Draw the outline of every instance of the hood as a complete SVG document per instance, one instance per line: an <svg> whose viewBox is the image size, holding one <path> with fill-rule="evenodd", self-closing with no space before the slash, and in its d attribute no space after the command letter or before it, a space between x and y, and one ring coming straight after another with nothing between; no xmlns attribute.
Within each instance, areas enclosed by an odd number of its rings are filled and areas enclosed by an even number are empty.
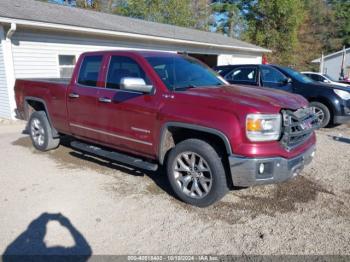
<svg viewBox="0 0 350 262"><path fill-rule="evenodd" d="M350 88L350 83L346 84L344 83L332 82L331 84L337 87L339 86L343 87Z"/></svg>
<svg viewBox="0 0 350 262"><path fill-rule="evenodd" d="M350 92L350 86L343 86L335 84L331 84L319 82L314 82L309 84L316 87L318 87L332 89L338 89Z"/></svg>
<svg viewBox="0 0 350 262"><path fill-rule="evenodd" d="M295 110L308 105L307 100L300 96L290 93L283 91L273 89L258 87L251 86L229 85L217 87L200 87L187 90L185 94L213 98L219 100L232 102L250 106L254 107L258 110L264 108L273 107L278 109L278 111L283 108L284 109L290 109Z"/></svg>

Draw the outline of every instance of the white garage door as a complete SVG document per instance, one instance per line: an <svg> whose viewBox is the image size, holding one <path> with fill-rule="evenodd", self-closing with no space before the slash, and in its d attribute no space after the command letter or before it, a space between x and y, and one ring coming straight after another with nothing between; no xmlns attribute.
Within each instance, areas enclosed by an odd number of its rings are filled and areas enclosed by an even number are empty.
<svg viewBox="0 0 350 262"><path fill-rule="evenodd" d="M235 54L231 55L219 55L218 58L218 65L245 64L261 64L262 62L262 56L247 55L239 54Z"/></svg>

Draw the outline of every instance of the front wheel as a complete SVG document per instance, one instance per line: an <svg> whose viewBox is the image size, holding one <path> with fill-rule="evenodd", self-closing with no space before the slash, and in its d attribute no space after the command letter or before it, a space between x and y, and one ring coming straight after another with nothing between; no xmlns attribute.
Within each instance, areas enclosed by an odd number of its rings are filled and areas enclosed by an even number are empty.
<svg viewBox="0 0 350 262"><path fill-rule="evenodd" d="M319 123L321 128L323 128L331 124L331 115L330 111L328 107L322 103L318 102L311 102L310 105L311 108L313 108L314 112L318 118Z"/></svg>
<svg viewBox="0 0 350 262"><path fill-rule="evenodd" d="M205 207L210 205L222 198L228 190L225 171L222 161L213 147L204 141L196 139L189 139L179 143L170 152L167 162L167 173L170 184L177 197L183 201L192 205L201 207Z"/></svg>

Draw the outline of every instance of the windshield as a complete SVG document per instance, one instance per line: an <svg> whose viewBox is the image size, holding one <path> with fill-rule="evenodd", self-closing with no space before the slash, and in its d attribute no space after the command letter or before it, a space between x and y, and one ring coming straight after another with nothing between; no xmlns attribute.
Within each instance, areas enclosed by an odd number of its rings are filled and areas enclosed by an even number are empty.
<svg viewBox="0 0 350 262"><path fill-rule="evenodd" d="M337 80L336 79L332 77L327 74L323 75L331 81L335 82L339 81Z"/></svg>
<svg viewBox="0 0 350 262"><path fill-rule="evenodd" d="M171 90L182 89L207 86L217 86L226 84L225 80L221 78L213 71L205 65L192 58L183 56L173 56L171 57L146 57L146 59L151 65L160 78L170 91Z"/></svg>
<svg viewBox="0 0 350 262"><path fill-rule="evenodd" d="M300 82L306 84L314 82L314 80L313 80L305 75L304 75L299 72L292 69L288 67L282 67L282 70L288 74L292 79L295 79Z"/></svg>

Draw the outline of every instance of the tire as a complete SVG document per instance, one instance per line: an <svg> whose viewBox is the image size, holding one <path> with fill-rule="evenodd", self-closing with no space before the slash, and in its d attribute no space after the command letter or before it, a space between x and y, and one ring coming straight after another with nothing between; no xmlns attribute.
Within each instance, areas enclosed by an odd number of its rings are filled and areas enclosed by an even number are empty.
<svg viewBox="0 0 350 262"><path fill-rule="evenodd" d="M329 108L325 105L323 103L317 102L311 102L310 105L310 107L314 108L316 114L319 114L320 127L323 128L332 124L331 114Z"/></svg>
<svg viewBox="0 0 350 262"><path fill-rule="evenodd" d="M188 139L179 143L171 150L167 159L167 174L169 182L176 196L181 200L189 204L200 207L206 207L221 199L227 192L228 188L224 166L218 154L213 147L204 141L197 139Z"/></svg>
<svg viewBox="0 0 350 262"><path fill-rule="evenodd" d="M43 111L37 111L33 113L32 114L30 118L28 127L30 136L34 147L38 150L41 151L46 151L54 149L58 147L60 142L60 138L53 138L52 133L52 129L48 120L46 113Z"/></svg>

